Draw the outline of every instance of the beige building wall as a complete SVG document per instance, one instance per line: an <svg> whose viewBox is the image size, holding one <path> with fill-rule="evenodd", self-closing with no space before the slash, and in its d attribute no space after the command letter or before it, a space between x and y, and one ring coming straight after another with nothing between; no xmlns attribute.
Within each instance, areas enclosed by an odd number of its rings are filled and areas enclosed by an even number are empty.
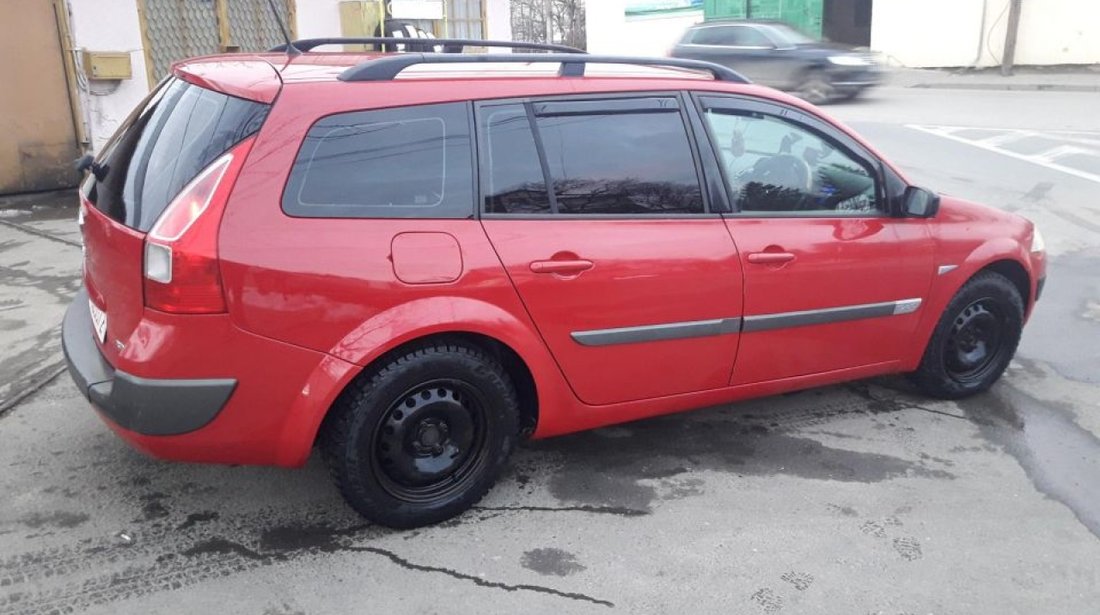
<svg viewBox="0 0 1100 615"><path fill-rule="evenodd" d="M0 194L7 194L64 188L74 185L78 178L72 164L80 152L64 61L65 55L54 3L44 0L4 0L6 17L0 21L0 56L6 59L0 66Z"/></svg>

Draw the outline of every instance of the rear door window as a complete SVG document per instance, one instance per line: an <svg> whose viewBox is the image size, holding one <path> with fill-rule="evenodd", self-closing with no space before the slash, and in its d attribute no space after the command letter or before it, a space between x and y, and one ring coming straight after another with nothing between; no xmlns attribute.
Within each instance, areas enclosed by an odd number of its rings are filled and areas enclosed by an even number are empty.
<svg viewBox="0 0 1100 615"><path fill-rule="evenodd" d="M169 79L160 85L127 120L105 149L98 162L98 176L91 174L85 185L85 194L94 205L114 220L141 231L149 230L176 195L204 168L243 139L258 131L267 115L269 105L232 97L175 79Z"/></svg>
<svg viewBox="0 0 1100 615"><path fill-rule="evenodd" d="M698 214L704 211L703 198L692 149L676 97L650 97L634 99L535 102L484 107L480 113L486 141L485 212L499 214L568 214L641 215Z"/></svg>
<svg viewBox="0 0 1100 615"><path fill-rule="evenodd" d="M474 203L471 132L468 107L464 102L336 114L323 118L311 127L300 148L283 195L283 209L288 214L301 217L464 218L473 217Z"/></svg>

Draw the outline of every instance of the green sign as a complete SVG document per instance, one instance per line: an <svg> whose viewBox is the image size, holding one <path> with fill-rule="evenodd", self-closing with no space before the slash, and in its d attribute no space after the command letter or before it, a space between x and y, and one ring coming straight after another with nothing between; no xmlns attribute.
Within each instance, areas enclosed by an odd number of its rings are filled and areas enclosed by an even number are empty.
<svg viewBox="0 0 1100 615"><path fill-rule="evenodd" d="M824 0L704 0L704 12L706 20L729 18L774 19L783 21L811 36L821 38Z"/></svg>
<svg viewBox="0 0 1100 615"><path fill-rule="evenodd" d="M704 0L627 0L625 13L628 15L659 14L702 10L704 5Z"/></svg>

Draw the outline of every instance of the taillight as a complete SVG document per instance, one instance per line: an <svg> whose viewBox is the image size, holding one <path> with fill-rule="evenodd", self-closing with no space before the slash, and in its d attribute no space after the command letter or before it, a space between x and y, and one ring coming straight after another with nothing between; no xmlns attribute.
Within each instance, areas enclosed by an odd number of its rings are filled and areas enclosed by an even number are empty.
<svg viewBox="0 0 1100 615"><path fill-rule="evenodd" d="M146 307L164 312L194 314L221 313L226 309L217 251L218 230L230 190L252 144L251 139L240 144L208 166L180 192L164 211L146 237L144 255L144 294Z"/></svg>

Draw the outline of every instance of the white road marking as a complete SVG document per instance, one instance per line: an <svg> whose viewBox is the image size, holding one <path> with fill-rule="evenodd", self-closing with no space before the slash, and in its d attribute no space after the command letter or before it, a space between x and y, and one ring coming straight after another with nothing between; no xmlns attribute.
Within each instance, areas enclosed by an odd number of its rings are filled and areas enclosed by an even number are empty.
<svg viewBox="0 0 1100 615"><path fill-rule="evenodd" d="M1093 149L1083 145L1093 145L1091 137L1094 133L1100 146L1100 134L1087 131L1032 131L1016 129L997 129L978 127L944 126L908 124L906 127L1003 155L1058 171L1100 184L1100 175L1060 164L1055 160L1068 155L1085 155L1100 158L1100 147ZM1027 136L1052 137L1058 140L1075 142L1079 145L1064 145L1056 146L1035 154L1023 154L1005 149L1000 146ZM998 131L1006 134L979 139L971 139L955 134L964 130Z"/></svg>
<svg viewBox="0 0 1100 615"><path fill-rule="evenodd" d="M989 137L978 139L981 143L991 146L999 146L1007 143L1014 142L1029 137L1035 137L1042 136L1038 133L1027 131L1021 131L1002 132L1003 133Z"/></svg>
<svg viewBox="0 0 1100 615"><path fill-rule="evenodd" d="M1046 162L1052 162L1061 157L1076 154L1080 154L1098 156L1100 152L1072 145L1062 145L1047 150L1041 153L1032 155L1034 158Z"/></svg>

